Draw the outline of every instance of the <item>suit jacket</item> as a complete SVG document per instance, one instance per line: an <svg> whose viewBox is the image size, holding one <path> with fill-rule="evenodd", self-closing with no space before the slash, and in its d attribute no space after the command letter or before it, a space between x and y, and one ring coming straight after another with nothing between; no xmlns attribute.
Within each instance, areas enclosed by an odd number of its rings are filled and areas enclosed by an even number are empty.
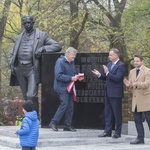
<svg viewBox="0 0 150 150"><path fill-rule="evenodd" d="M111 71L111 68L112 62L109 62L107 65L109 72L106 77L106 74L101 74L100 80L101 79L106 80L106 95L107 97L118 98L122 98L124 96L123 83L123 79L126 71L125 64L121 61L119 60L112 69Z"/></svg>
<svg viewBox="0 0 150 150"><path fill-rule="evenodd" d="M44 50L45 48L45 52L57 52L61 51L61 47L62 48L60 44L49 37L46 33L36 29L35 32L34 40L33 51L33 63L35 74L35 78L38 84L39 83L41 82L40 77L41 68L40 59L35 57L35 54L36 50L42 47L43 47ZM25 31L24 31L19 35L17 36L15 44L12 52L11 55L10 65L14 67L16 67L18 63L17 62L17 54L20 44L22 37ZM11 74L10 81L10 86L14 86L19 85L17 81L16 76L15 76Z"/></svg>
<svg viewBox="0 0 150 150"><path fill-rule="evenodd" d="M133 94L132 101L132 110L134 113L136 105L137 107L137 112L150 111L150 69L144 66L142 66L140 71L137 77L136 76L136 68L132 69L129 74L129 80L131 83L131 88ZM133 87L132 84L135 82L137 82L137 88L132 88Z"/></svg>

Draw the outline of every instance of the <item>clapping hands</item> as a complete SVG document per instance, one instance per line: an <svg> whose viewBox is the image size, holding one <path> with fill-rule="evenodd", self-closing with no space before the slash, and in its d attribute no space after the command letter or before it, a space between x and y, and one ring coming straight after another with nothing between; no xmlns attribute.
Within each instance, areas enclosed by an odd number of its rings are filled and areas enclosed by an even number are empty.
<svg viewBox="0 0 150 150"><path fill-rule="evenodd" d="M129 79L128 81L125 77L123 81L126 87L129 88L131 84L129 81Z"/></svg>

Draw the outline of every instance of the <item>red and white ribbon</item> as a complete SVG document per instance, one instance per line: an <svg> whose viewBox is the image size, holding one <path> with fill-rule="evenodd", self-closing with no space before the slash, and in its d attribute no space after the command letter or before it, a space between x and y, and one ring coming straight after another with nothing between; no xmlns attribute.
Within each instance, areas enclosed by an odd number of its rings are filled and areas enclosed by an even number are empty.
<svg viewBox="0 0 150 150"><path fill-rule="evenodd" d="M66 91L71 92L72 89L73 91L74 101L78 102L78 100L76 96L76 92L75 83L76 82L72 81L68 84L67 89L68 90ZM78 79L84 79L84 74L81 74L81 73L77 75Z"/></svg>

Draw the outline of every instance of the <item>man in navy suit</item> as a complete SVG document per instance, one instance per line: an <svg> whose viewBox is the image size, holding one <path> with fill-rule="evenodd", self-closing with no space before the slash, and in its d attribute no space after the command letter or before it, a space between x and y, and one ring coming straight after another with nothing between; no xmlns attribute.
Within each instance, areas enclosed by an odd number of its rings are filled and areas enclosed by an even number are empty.
<svg viewBox="0 0 150 150"><path fill-rule="evenodd" d="M101 73L97 70L96 69L92 70L93 74L97 75L98 78L104 80L106 80L106 92L105 107L104 112L105 110L105 126L104 133L97 136L100 137L111 137L112 132L112 128L114 123L113 121L115 121L115 132L112 136L112 138L117 138L121 137L122 121L122 99L124 95L123 92L123 79L126 71L124 63L119 59L119 50L114 48L111 48L109 54L109 58L110 62L106 65L108 66L103 65L104 73Z"/></svg>

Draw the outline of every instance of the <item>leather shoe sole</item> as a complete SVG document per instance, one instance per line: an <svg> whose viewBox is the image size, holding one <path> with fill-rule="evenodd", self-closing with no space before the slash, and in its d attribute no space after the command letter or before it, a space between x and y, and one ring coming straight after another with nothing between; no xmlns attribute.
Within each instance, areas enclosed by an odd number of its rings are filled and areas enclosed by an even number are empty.
<svg viewBox="0 0 150 150"><path fill-rule="evenodd" d="M145 144L144 141L144 140L135 139L137 140L130 142L130 144Z"/></svg>
<svg viewBox="0 0 150 150"><path fill-rule="evenodd" d="M111 137L111 134L105 133L98 135L98 137Z"/></svg>
<svg viewBox="0 0 150 150"><path fill-rule="evenodd" d="M77 130L73 128L65 128L62 130L66 131L70 131L75 132Z"/></svg>
<svg viewBox="0 0 150 150"><path fill-rule="evenodd" d="M115 134L111 137L114 138L120 138L122 136L118 134Z"/></svg>
<svg viewBox="0 0 150 150"><path fill-rule="evenodd" d="M58 130L57 126L51 123L49 125L52 129L54 131L58 131Z"/></svg>

